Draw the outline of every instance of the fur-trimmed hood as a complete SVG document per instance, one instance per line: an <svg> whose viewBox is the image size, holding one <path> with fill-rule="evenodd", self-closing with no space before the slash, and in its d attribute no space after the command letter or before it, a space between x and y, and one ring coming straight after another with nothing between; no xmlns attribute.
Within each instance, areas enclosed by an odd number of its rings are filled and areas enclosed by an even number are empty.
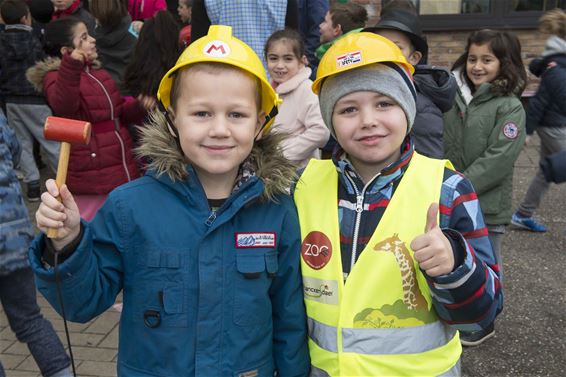
<svg viewBox="0 0 566 377"><path fill-rule="evenodd" d="M55 57L48 57L28 69L26 73L27 80L32 83L34 87L38 92L43 93L43 81L48 72L59 70L61 63L61 58ZM90 66L95 69L101 68L101 63L96 59Z"/></svg>
<svg viewBox="0 0 566 377"><path fill-rule="evenodd" d="M151 115L149 121L140 130L142 137L142 145L136 149L136 155L148 161L148 169L157 177L166 174L172 182L187 180L189 176L187 168L190 162L184 155L177 141L168 130L165 116L159 111L154 111ZM291 185L296 179L296 167L284 157L279 144L285 137L284 135L271 133L255 143L248 160L252 161L256 174L263 182L265 187L262 196L262 200L273 201L277 195L288 193Z"/></svg>

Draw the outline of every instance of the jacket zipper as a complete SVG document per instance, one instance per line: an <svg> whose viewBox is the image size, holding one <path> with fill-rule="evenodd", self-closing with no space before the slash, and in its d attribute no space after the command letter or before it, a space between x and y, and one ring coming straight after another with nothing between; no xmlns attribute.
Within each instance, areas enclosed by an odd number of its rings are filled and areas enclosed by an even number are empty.
<svg viewBox="0 0 566 377"><path fill-rule="evenodd" d="M119 142L121 150L122 161L122 165L124 169L128 183L131 179L126 163L126 159L125 146L123 140L116 129L114 132ZM111 99L106 89L102 83L95 77L89 72L89 68L86 67L85 73L99 84L103 91L109 103L111 115L111 120L116 123L114 112L114 107L112 103Z"/></svg>
<svg viewBox="0 0 566 377"><path fill-rule="evenodd" d="M366 190L371 184L380 174L379 172L375 177L368 182L363 188L361 194L357 187L352 178L345 174L344 174L350 182L355 191L356 195L356 213L354 231L352 247L351 264L349 273L351 273L355 265L357 256L358 238L359 229L361 221L361 217L363 210L364 199Z"/></svg>
<svg viewBox="0 0 566 377"><path fill-rule="evenodd" d="M208 227L211 227L216 219L219 211L220 212L221 212L228 202L233 200L229 198L217 211L211 211L205 223ZM257 198L257 196L255 195L243 194L247 196L243 199L243 202L240 207L241 209L253 200ZM247 182L244 186L240 187L240 190L247 186Z"/></svg>

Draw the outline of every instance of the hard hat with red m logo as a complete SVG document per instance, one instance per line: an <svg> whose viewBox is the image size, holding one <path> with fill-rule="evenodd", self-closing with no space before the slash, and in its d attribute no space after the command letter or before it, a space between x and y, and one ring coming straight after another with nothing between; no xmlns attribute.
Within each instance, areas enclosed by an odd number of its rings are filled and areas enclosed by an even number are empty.
<svg viewBox="0 0 566 377"><path fill-rule="evenodd" d="M246 44L232 35L232 27L220 25L211 25L207 35L191 43L183 52L178 59L174 67L169 70L161 80L158 90L157 97L166 110L170 105L170 95L175 73L179 70L192 64L208 62L228 64L239 68L249 73L258 79L261 84L261 109L269 117L264 126L264 133L268 130L277 112L277 106L282 102L268 81L264 67L260 59L254 51Z"/></svg>

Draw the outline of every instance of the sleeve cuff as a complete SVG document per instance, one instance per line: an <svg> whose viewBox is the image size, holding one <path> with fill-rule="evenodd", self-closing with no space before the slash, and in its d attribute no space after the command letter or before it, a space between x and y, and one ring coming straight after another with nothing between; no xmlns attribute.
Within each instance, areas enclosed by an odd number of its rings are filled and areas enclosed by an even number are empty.
<svg viewBox="0 0 566 377"><path fill-rule="evenodd" d="M52 239L45 238L45 247L43 250L42 256L41 258L43 263L53 267L55 266L55 257L57 254L57 264L61 264L72 255L77 248L81 241L83 237L84 233L84 227L81 221L80 226L80 231L76 238L66 245L62 250L58 251L55 248L51 240Z"/></svg>
<svg viewBox="0 0 566 377"><path fill-rule="evenodd" d="M454 267L453 272L465 262L466 254L466 246L462 236L459 232L451 229L443 229L443 234L447 237L450 242L454 256Z"/></svg>

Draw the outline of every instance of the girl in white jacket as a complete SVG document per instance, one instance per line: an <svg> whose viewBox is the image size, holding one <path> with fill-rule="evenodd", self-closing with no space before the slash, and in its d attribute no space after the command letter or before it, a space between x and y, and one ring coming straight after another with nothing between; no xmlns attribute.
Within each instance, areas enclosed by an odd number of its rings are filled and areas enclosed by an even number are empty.
<svg viewBox="0 0 566 377"><path fill-rule="evenodd" d="M330 134L322 119L317 96L311 90L312 81L310 80L311 70L307 65L307 61L304 50L304 43L300 34L290 28L273 33L267 41L265 48L265 54L272 85L283 102L275 119L272 128L273 132L280 132L290 135L282 144L284 156L294 162L300 167L305 167L311 158L320 158L319 148L323 147L329 139Z"/></svg>

